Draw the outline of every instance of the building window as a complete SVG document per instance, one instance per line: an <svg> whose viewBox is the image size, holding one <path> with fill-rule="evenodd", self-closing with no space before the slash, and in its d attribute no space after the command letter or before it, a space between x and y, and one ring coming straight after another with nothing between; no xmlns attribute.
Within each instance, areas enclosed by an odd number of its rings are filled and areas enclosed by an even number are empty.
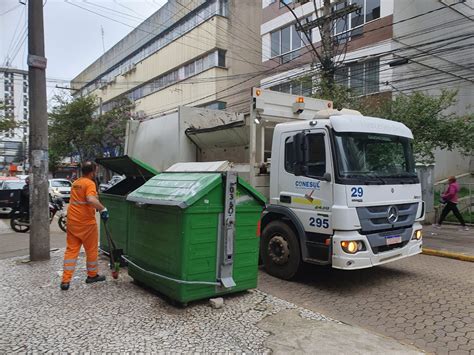
<svg viewBox="0 0 474 355"><path fill-rule="evenodd" d="M226 108L226 102L219 101L216 101L202 105L196 106L198 107L207 109L220 110L225 110Z"/></svg>
<svg viewBox="0 0 474 355"><path fill-rule="evenodd" d="M124 75L129 72L129 68L135 65L185 34L212 17L216 15L227 16L228 0L213 0L206 2L205 7L198 11L194 11L190 13L167 30L161 33L150 43L144 46L135 54L119 63L112 69L104 74L100 77L84 86L84 91L86 95L99 88L103 82L108 82L120 75Z"/></svg>
<svg viewBox="0 0 474 355"><path fill-rule="evenodd" d="M286 3L287 5L292 3L294 1L292 0L278 0L279 2L280 7L284 7L285 5Z"/></svg>
<svg viewBox="0 0 474 355"><path fill-rule="evenodd" d="M226 54L225 50L219 49L217 52L218 58L217 62L217 66L222 67L226 67L226 59L225 54Z"/></svg>
<svg viewBox="0 0 474 355"><path fill-rule="evenodd" d="M351 89L356 95L366 95L378 92L379 90L379 76L380 66L379 59L358 63L348 64L347 66L337 69L335 76L335 82Z"/></svg>
<svg viewBox="0 0 474 355"><path fill-rule="evenodd" d="M295 23L288 26L275 31L270 33L271 39L271 56L274 57L282 55L295 51L308 44L309 44L305 34L296 30ZM307 34L311 40L311 30ZM301 24L305 22L305 20L301 20Z"/></svg>
<svg viewBox="0 0 474 355"><path fill-rule="evenodd" d="M309 78L304 78L296 80L289 82L283 83L270 87L270 90L275 91L296 95L307 96L312 96L312 79L308 77Z"/></svg>
<svg viewBox="0 0 474 355"><path fill-rule="evenodd" d="M335 21L334 28L334 33L337 37L337 40L341 42L347 40L349 37L362 34L362 26L366 23L376 19L380 18L380 0L353 0L337 4L333 7L333 11L342 9L349 4L355 4L360 6L361 10L342 17Z"/></svg>
<svg viewBox="0 0 474 355"><path fill-rule="evenodd" d="M135 101L145 96L163 89L168 86L175 84L180 81L201 73L213 67L224 67L226 59L225 60L226 51L218 49L196 59L192 62L177 68L165 74L161 75L150 82L135 89L127 94L127 98L132 101ZM116 104L114 100L103 104L103 112L106 112L114 108Z"/></svg>

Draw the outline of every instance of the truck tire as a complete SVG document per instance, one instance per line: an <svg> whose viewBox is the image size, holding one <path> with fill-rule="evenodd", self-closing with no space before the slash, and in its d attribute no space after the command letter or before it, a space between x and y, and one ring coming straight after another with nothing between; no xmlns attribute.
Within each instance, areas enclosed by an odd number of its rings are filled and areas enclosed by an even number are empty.
<svg viewBox="0 0 474 355"><path fill-rule="evenodd" d="M293 229L286 223L279 221L272 221L264 228L261 239L261 249L260 247L261 256L265 269L270 275L286 280L292 279L297 273L301 264L301 255L299 241Z"/></svg>

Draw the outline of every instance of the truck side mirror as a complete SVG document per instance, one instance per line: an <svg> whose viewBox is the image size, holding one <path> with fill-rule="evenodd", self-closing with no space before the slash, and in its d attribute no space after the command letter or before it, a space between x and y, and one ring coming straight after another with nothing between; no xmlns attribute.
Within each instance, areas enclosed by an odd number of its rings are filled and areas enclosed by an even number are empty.
<svg viewBox="0 0 474 355"><path fill-rule="evenodd" d="M294 149L295 155L294 174L297 176L305 175L307 169L306 165L307 159L307 148L306 135L303 131L294 135Z"/></svg>
<svg viewBox="0 0 474 355"><path fill-rule="evenodd" d="M323 180L329 182L331 182L332 179L331 174L326 172L323 176Z"/></svg>

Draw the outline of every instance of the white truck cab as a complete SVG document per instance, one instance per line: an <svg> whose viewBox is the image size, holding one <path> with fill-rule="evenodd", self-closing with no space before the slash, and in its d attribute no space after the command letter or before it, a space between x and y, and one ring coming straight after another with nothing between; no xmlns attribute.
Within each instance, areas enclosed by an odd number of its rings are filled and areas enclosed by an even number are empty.
<svg viewBox="0 0 474 355"><path fill-rule="evenodd" d="M344 114L344 110L325 110L316 115L316 119L277 124L274 129L271 158L270 189L269 203L262 219L261 254L265 267L270 274L285 279L293 278L302 262L331 265L340 269L357 269L371 267L420 253L422 244L420 222L424 217L424 207L421 197L421 187L416 173L411 144L413 136L410 130L401 123L378 118L366 117L356 113Z"/></svg>

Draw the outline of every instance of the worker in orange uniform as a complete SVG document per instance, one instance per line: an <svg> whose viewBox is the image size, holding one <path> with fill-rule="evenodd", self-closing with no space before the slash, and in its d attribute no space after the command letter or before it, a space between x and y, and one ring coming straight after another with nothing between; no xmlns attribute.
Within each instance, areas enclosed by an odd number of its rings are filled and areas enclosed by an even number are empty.
<svg viewBox="0 0 474 355"><path fill-rule="evenodd" d="M102 220L107 221L109 217L108 211L100 202L97 197L97 191L95 181L96 172L97 168L95 163L91 162L84 162L81 167L83 176L75 181L72 185L70 199L67 216L67 245L64 258L63 272L62 281L60 286L61 290L68 290L76 265L81 246L83 244L86 254L86 259L87 275L86 283L92 283L106 280L105 276L98 274L98 229L95 216L95 211L98 210Z"/></svg>

